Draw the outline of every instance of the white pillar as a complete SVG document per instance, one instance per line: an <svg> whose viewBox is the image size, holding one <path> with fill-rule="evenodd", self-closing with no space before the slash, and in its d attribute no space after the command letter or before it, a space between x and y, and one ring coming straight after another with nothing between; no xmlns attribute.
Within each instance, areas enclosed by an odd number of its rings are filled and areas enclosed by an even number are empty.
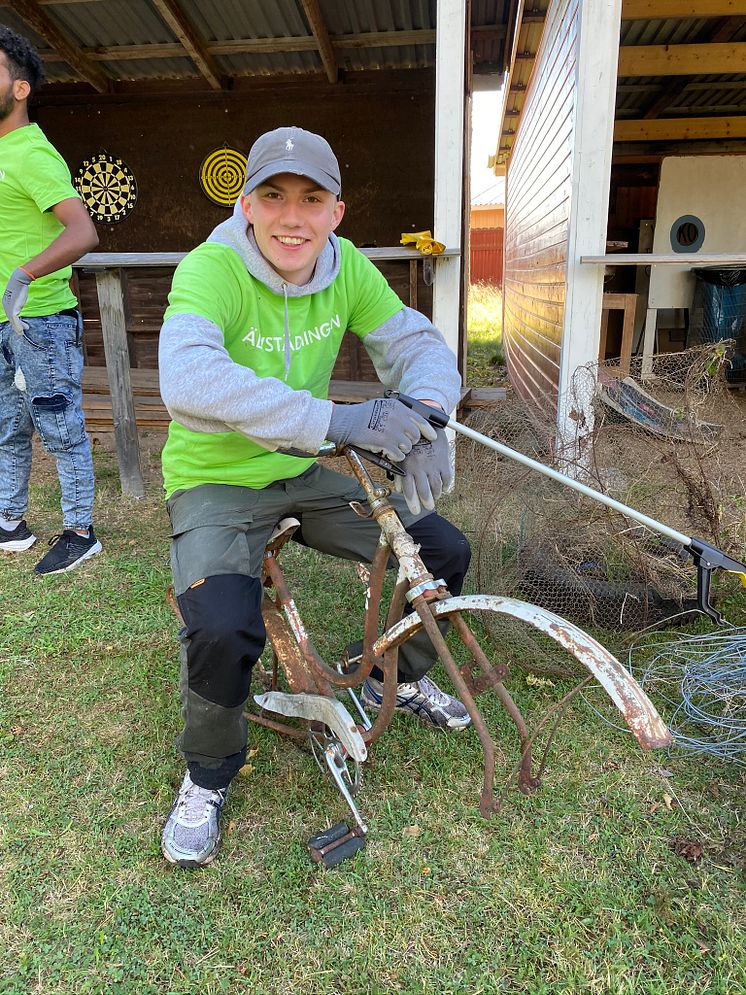
<svg viewBox="0 0 746 995"><path fill-rule="evenodd" d="M622 0L581 0L579 7L578 39L576 58L576 92L571 204L568 234L567 286L560 363L558 423L559 442L572 444L577 437L580 423L569 396L576 368L598 359L603 287L603 266L581 266L580 255L605 255L606 243ZM589 403L584 411L586 433L593 428L592 408Z"/></svg>
<svg viewBox="0 0 746 995"><path fill-rule="evenodd" d="M462 207L464 140L466 0L437 0L436 48L435 147L434 202L434 237L451 249L462 250ZM461 301L461 255L445 258L436 258L433 300L433 322L443 334L454 354L458 355L458 342Z"/></svg>

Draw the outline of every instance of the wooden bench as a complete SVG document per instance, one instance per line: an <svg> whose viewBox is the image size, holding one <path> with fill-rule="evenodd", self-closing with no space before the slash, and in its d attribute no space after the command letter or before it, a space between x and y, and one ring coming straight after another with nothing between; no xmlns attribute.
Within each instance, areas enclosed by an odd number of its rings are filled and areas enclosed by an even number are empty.
<svg viewBox="0 0 746 995"><path fill-rule="evenodd" d="M131 368L130 376L137 428L167 429L170 418L160 396L158 371L151 369L139 369ZM86 366L83 372L83 406L87 426L92 429L113 431L113 417L111 397L106 367ZM330 383L330 400L342 403L357 403L383 394L384 387L380 382L365 382L334 380ZM463 388L460 405L466 403L473 391Z"/></svg>

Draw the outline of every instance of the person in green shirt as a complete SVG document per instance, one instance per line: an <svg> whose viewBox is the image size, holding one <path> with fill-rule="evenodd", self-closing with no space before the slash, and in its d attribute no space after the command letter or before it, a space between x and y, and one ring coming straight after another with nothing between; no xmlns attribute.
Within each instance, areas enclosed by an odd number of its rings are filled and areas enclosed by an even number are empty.
<svg viewBox="0 0 746 995"><path fill-rule="evenodd" d="M3 290L0 306L0 550L15 553L29 549L37 539L25 522L32 457L32 435L36 431L46 451L55 457L60 485L64 531L50 540L50 549L34 568L37 574L61 573L75 567L102 550L92 527L94 480L90 446L82 415L82 324L75 297L70 290L71 264L99 243L95 228L73 185L64 160L28 116L27 102L44 75L40 57L24 37L0 26L0 286Z"/></svg>
<svg viewBox="0 0 746 995"><path fill-rule="evenodd" d="M176 598L184 621L181 637L183 729L177 743L188 767L161 836L165 859L184 868L207 865L219 850L221 813L231 781L246 760L247 724L244 714L253 666L264 648L265 632L261 611L261 562L267 540L279 520L291 514L302 522L295 540L332 555L371 562L381 532L373 520L358 516L353 506L365 496L355 480L286 451L316 453L324 439L382 453L402 466L403 493L391 497L430 571L458 595L471 554L464 534L434 512L435 500L452 479L447 437L393 398L341 406L328 401L329 381L346 329L361 338L382 382L449 412L458 404L461 383L455 359L438 330L422 314L404 306L377 268L347 240L334 234L344 215L339 164L329 145L320 135L287 126L260 136L249 151L245 187L231 218L220 226L177 267L159 340L160 393L173 419L161 459L172 533L171 558ZM461 730L471 722L463 703L442 691L428 675L436 654L426 634L420 633L401 646L396 707L435 729ZM382 673L375 667L360 693L364 706L376 710L382 703Z"/></svg>

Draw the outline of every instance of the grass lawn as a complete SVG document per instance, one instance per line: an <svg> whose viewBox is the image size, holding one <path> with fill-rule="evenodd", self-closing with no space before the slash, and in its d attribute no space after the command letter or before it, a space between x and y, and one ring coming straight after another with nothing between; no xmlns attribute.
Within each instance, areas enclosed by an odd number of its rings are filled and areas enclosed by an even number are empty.
<svg viewBox="0 0 746 995"><path fill-rule="evenodd" d="M470 284L467 307L467 371L466 384L471 387L490 386L494 384L506 382L505 357L502 342L502 296L497 288L485 283Z"/></svg>
<svg viewBox="0 0 746 995"><path fill-rule="evenodd" d="M0 992L16 995L166 995L234 993L485 993L651 995L746 993L744 937L743 769L684 753L646 755L577 699L561 727L543 785L531 798L507 790L501 812L487 823L477 813L481 765L476 735L436 736L400 715L375 749L358 800L370 828L369 844L354 860L329 873L309 864L306 837L346 815L343 804L304 752L267 730L252 729L252 755L228 802L223 851L216 862L197 873L173 869L160 856L159 833L183 770L171 744L178 728L176 623L163 598L168 581L168 526L159 491L157 456L150 458L148 497L140 503L121 499L114 455L97 447L97 527L105 552L69 575L35 579L32 569L44 546L0 559L3 605L0 641L0 936ZM307 622L332 660L354 630L343 615L363 605L353 568L291 546L286 557ZM29 522L45 538L59 528L56 481L49 461L37 454ZM503 751L498 756L499 779L506 780L516 759L516 738L504 714L484 696L484 713ZM539 714L567 688L537 684L515 671L508 688L525 710Z"/></svg>

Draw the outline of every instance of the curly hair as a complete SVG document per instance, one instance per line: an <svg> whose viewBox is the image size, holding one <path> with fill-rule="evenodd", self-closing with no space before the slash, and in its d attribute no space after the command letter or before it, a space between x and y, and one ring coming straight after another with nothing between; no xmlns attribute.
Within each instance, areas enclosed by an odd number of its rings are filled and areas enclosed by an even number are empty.
<svg viewBox="0 0 746 995"><path fill-rule="evenodd" d="M0 26L0 51L6 55L11 79L28 81L32 95L44 78L44 70L42 61L36 50L25 37L4 26Z"/></svg>

